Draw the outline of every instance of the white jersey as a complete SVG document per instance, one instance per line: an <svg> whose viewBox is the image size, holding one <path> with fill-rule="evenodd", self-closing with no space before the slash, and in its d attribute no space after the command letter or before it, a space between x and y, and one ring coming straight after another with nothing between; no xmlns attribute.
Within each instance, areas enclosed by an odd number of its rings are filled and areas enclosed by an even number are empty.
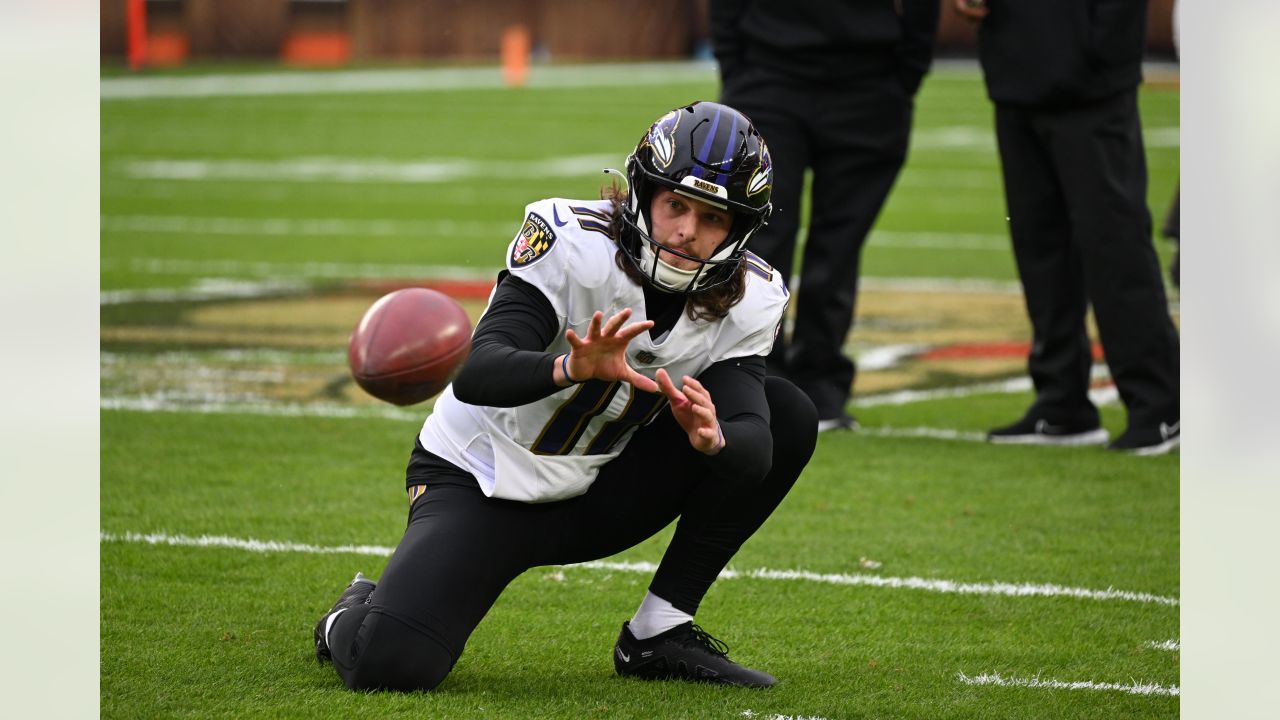
<svg viewBox="0 0 1280 720"><path fill-rule="evenodd" d="M467 405L456 399L450 385L439 397L420 434L421 444L429 451L475 475L485 495L524 502L548 502L584 494L602 466L619 455L635 429L651 421L666 404L662 394L639 391L627 383L592 380L565 388L541 400L511 408ZM614 263L617 246L609 234L611 202L550 199L528 205L523 226L508 249L507 266L511 274L539 289L553 308L560 326L547 352L558 356L571 350L563 335L568 327L584 338L593 313L603 311L605 320L625 308L634 310L629 323L647 320L643 290ZM647 332L632 340L626 353L631 366L650 379L662 367L675 379L698 375L714 363L728 358L768 355L789 297L781 277L761 259L748 253L745 296L722 320L692 320L683 311L672 329L655 340Z"/></svg>

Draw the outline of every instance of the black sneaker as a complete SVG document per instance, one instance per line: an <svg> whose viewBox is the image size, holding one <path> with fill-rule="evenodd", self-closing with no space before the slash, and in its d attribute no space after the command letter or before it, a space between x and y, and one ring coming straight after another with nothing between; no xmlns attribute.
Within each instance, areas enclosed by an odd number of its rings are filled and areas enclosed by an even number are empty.
<svg viewBox="0 0 1280 720"><path fill-rule="evenodd" d="M843 412L838 415L830 418L820 419L818 423L818 433L839 430L855 430L859 427L859 423L851 416Z"/></svg>
<svg viewBox="0 0 1280 720"><path fill-rule="evenodd" d="M329 612L322 616L315 626L314 635L316 647L315 653L318 662L322 664L333 659L327 644L327 633L332 621L342 612L356 606L368 603L372 592L376 588L376 583L357 572L354 578L338 599Z"/></svg>
<svg viewBox="0 0 1280 720"><path fill-rule="evenodd" d="M643 641L636 639L629 630L629 621L623 623L614 651L615 670L620 675L648 679L676 679L757 688L770 687L778 681L767 673L738 665L727 658L727 646L690 621Z"/></svg>
<svg viewBox="0 0 1280 720"><path fill-rule="evenodd" d="M995 444L1017 444L1071 446L1083 446L1100 445L1107 442L1109 435L1096 421L1068 423L1052 423L1046 419L1027 416L1015 423L990 431L987 437L988 441Z"/></svg>
<svg viewBox="0 0 1280 720"><path fill-rule="evenodd" d="M1119 451L1141 456L1164 455L1180 445L1180 420L1171 424L1161 423L1155 427L1130 427L1119 437L1107 446L1108 450Z"/></svg>

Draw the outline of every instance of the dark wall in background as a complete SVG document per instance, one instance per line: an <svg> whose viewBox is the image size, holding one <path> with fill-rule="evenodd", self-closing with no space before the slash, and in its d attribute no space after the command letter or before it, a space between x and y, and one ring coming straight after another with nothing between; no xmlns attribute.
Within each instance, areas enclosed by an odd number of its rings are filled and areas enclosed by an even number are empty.
<svg viewBox="0 0 1280 720"><path fill-rule="evenodd" d="M319 26L344 28L351 35L354 59L367 61L456 58L474 60L497 59L502 30L509 25L524 24L531 32L535 46L554 59L674 59L687 57L698 41L706 39L707 0L324 0L149 0L147 9L152 30L185 30L193 59L276 58L289 33ZM101 56L118 60L125 56L125 0L101 0ZM975 30L951 11L952 0L940 0L943 8L939 39L939 53L950 55L972 54ZM1150 0L1149 51L1172 56L1171 13L1174 0Z"/></svg>

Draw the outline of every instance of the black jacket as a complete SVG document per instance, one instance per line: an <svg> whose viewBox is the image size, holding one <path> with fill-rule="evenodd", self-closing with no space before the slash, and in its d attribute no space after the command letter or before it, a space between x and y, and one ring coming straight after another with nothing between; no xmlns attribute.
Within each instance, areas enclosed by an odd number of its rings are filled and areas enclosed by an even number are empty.
<svg viewBox="0 0 1280 720"><path fill-rule="evenodd" d="M834 84L853 78L890 74L898 75L909 91L914 93L931 63L940 7L939 0L711 0L711 29L714 51L725 79L745 66L756 66L795 81Z"/></svg>
<svg viewBox="0 0 1280 720"><path fill-rule="evenodd" d="M1021 106L1046 107L1075 105L1101 100L1136 87L1141 81L1141 62L1146 38L1147 0L988 0L990 13L982 22L979 32L980 57L990 98L996 103Z"/></svg>

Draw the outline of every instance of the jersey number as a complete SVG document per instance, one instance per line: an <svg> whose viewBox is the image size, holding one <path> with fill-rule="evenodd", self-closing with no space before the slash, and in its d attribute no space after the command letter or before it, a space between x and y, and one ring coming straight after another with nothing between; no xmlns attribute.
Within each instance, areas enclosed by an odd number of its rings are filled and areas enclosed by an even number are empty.
<svg viewBox="0 0 1280 720"><path fill-rule="evenodd" d="M592 380L581 384L576 392L556 410L533 445L532 452L541 455L568 455L578 444L592 419L606 410L621 387L621 383ZM607 454L627 432L652 420L665 404L666 400L662 394L642 392L632 387L629 401L617 419L607 422L589 443L584 455Z"/></svg>

